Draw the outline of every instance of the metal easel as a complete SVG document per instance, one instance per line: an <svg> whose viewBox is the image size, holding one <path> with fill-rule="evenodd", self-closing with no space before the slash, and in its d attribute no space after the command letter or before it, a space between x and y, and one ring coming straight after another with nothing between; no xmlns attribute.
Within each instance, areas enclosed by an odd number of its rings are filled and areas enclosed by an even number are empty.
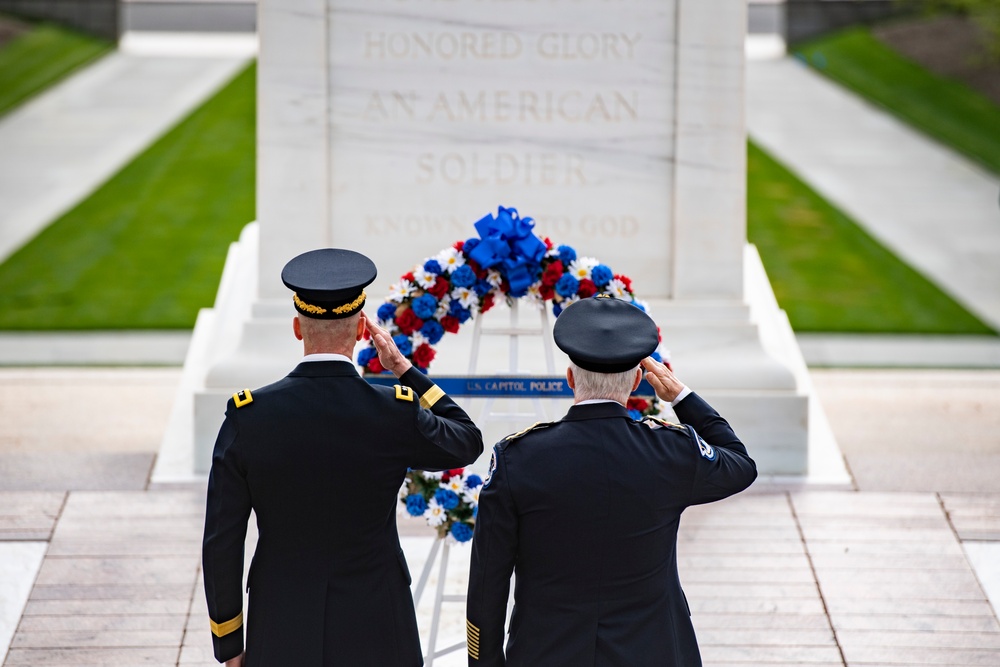
<svg viewBox="0 0 1000 667"><path fill-rule="evenodd" d="M475 374L482 335L503 335L509 338L509 374L519 374L519 337L524 336L541 336L547 369L550 375L554 373L554 358L547 310L543 307L540 312L540 325L536 328L527 328L519 326L518 301L510 302L509 326L500 328L483 328L481 315L476 317L468 371L470 376ZM435 659L467 647L465 639L444 649L436 650L442 602L466 602L466 595L445 595L444 590L449 560L450 546L445 538L436 538L433 544L418 581L414 596L414 607L418 605L432 569L440 557L438 577L433 606L431 628L425 660L426 667L432 667ZM534 411L529 413L499 413L493 411L495 397L488 397L481 413L480 423L529 417L545 420L546 416L540 398L531 398Z"/></svg>

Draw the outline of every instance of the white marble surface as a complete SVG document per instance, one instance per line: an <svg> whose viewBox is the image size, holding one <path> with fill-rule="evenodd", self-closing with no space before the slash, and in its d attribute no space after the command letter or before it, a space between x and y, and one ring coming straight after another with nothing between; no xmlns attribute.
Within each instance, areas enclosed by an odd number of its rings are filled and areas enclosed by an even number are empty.
<svg viewBox="0 0 1000 667"><path fill-rule="evenodd" d="M748 123L751 137L825 197L850 215L881 242L995 328L1000 328L1000 208L998 202L1000 179L792 59L753 62L748 66Z"/></svg>
<svg viewBox="0 0 1000 667"><path fill-rule="evenodd" d="M327 34L317 34L316 0L298 0L293 7L264 2L261 6L261 156L261 168L262 276L275 272L283 260L317 242L316 220L330 210L326 236L336 245L358 248L373 256L382 274L372 289L378 294L415 262L473 234L472 224L501 203L537 219L539 232L561 243L573 244L644 283L650 296L669 292L673 178L675 3L639 0L609 4L600 0L511 1L498 8L481 2L401 3L391 0L326 0ZM294 40L300 68L294 77L266 60ZM328 71L324 89L316 81L317 67ZM327 174L327 188L317 189L318 176ZM326 100L327 123L317 122ZM325 44L326 56L318 60L316 48ZM296 21L310 25L289 34ZM262 282L261 296L274 296Z"/></svg>
<svg viewBox="0 0 1000 667"><path fill-rule="evenodd" d="M1000 542L974 541L964 541L962 545L982 587L993 607L994 613L1000 615Z"/></svg>
<svg viewBox="0 0 1000 667"><path fill-rule="evenodd" d="M0 665L5 658L25 605L47 549L47 542L0 542Z"/></svg>

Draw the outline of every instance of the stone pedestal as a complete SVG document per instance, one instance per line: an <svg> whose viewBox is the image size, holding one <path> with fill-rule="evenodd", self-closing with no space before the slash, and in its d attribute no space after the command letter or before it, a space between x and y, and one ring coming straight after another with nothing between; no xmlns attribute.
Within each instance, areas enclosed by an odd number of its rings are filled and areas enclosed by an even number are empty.
<svg viewBox="0 0 1000 667"><path fill-rule="evenodd" d="M814 407L805 369L784 314L777 307L756 253L747 250L745 229L744 4L723 0L427 0L263 0L259 3L258 130L258 220L231 253L215 308L200 318L177 411L194 413L193 423L171 430L174 451L193 451L194 470L205 471L226 398L235 391L280 379L294 364L299 353L291 332L291 297L278 278L282 266L292 255L321 246L349 247L371 256L381 272L369 291L369 312L374 312L392 282L425 257L474 234L473 223L501 203L537 220L537 232L632 277L638 296L651 301L680 374L734 422L765 474L806 474ZM462 334L443 340L432 373L447 372L450 358L467 364Z"/></svg>

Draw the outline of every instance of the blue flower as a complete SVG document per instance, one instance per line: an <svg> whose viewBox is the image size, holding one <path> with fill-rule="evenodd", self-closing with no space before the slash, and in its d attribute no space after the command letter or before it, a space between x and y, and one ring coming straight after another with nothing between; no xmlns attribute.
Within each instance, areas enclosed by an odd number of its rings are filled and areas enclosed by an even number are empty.
<svg viewBox="0 0 1000 667"><path fill-rule="evenodd" d="M611 269L605 265L599 264L591 270L591 279L597 287L602 287L608 284L613 279L613 273Z"/></svg>
<svg viewBox="0 0 1000 667"><path fill-rule="evenodd" d="M472 539L473 535L473 529L467 523L456 523L452 525L450 533L458 542L463 543Z"/></svg>
<svg viewBox="0 0 1000 667"><path fill-rule="evenodd" d="M479 245L481 239L474 237L467 239L464 243L462 252L468 257L473 250Z"/></svg>
<svg viewBox="0 0 1000 667"><path fill-rule="evenodd" d="M412 493L406 497L406 511L412 516L418 517L423 515L426 510L428 505L424 497L417 493Z"/></svg>
<svg viewBox="0 0 1000 667"><path fill-rule="evenodd" d="M646 312L646 310L645 306L640 303L636 301L632 301L631 304L636 307L640 309L641 311Z"/></svg>
<svg viewBox="0 0 1000 667"><path fill-rule="evenodd" d="M650 357L654 359L655 361L663 363L662 362L662 357L658 351L655 351L651 353Z"/></svg>
<svg viewBox="0 0 1000 667"><path fill-rule="evenodd" d="M395 317L396 309L396 305L392 303L384 303L378 308L377 315L378 319L385 322L392 321Z"/></svg>
<svg viewBox="0 0 1000 667"><path fill-rule="evenodd" d="M493 288L491 284L485 279L479 279L476 283L473 289L479 297L483 297L489 293Z"/></svg>
<svg viewBox="0 0 1000 667"><path fill-rule="evenodd" d="M452 284L457 287L470 287L475 284L477 278L472 268L466 264L452 271L451 280Z"/></svg>
<svg viewBox="0 0 1000 667"><path fill-rule="evenodd" d="M412 350L412 342L408 336L403 334L399 334L393 337L393 340L402 355L407 356L411 354Z"/></svg>
<svg viewBox="0 0 1000 667"><path fill-rule="evenodd" d="M464 308L458 300L454 300L450 302L449 309L449 314L456 318L460 324L463 324L471 317L471 313L468 309Z"/></svg>
<svg viewBox="0 0 1000 667"><path fill-rule="evenodd" d="M421 328L420 332L428 341L432 345L438 344L445 332L441 324L436 320L432 319L428 319Z"/></svg>
<svg viewBox="0 0 1000 667"><path fill-rule="evenodd" d="M563 310L563 307L558 303L553 301L552 309L555 317L559 316Z"/></svg>
<svg viewBox="0 0 1000 667"><path fill-rule="evenodd" d="M631 408L628 412L629 416L634 420L638 421L642 419L642 415L639 411Z"/></svg>
<svg viewBox="0 0 1000 667"><path fill-rule="evenodd" d="M470 474L466 479L466 486L470 489L474 489L481 485L483 481L481 477L475 474Z"/></svg>
<svg viewBox="0 0 1000 667"><path fill-rule="evenodd" d="M571 275L567 273L562 276L557 282L555 286L556 293L564 297L569 297L574 295L577 293L579 286L579 281Z"/></svg>
<svg viewBox="0 0 1000 667"><path fill-rule="evenodd" d="M425 293L411 302L411 306L415 314L421 319L426 320L432 317L435 313L438 306L438 302L433 295Z"/></svg>
<svg viewBox="0 0 1000 667"><path fill-rule="evenodd" d="M436 275L440 275L442 272L442 268L439 263L436 259L429 259L424 263L423 267L426 272Z"/></svg>
<svg viewBox="0 0 1000 667"><path fill-rule="evenodd" d="M473 518L476 518L478 515L478 505L477 505L473 508L473 512L472 514Z"/></svg>
<svg viewBox="0 0 1000 667"><path fill-rule="evenodd" d="M577 258L576 251L572 247L565 245L558 246L559 257L565 267L566 266Z"/></svg>
<svg viewBox="0 0 1000 667"><path fill-rule="evenodd" d="M367 366L368 362L378 354L375 349L371 347L366 347L359 352L357 362L359 366Z"/></svg>
<svg viewBox="0 0 1000 667"><path fill-rule="evenodd" d="M460 499L456 493L448 489L438 489L435 493L434 497L438 504L446 510L451 510L458 506Z"/></svg>

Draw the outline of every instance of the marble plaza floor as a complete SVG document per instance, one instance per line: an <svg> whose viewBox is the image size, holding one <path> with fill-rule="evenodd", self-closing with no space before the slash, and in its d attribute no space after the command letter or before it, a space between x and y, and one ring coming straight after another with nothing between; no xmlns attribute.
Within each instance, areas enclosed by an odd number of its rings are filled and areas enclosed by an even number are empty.
<svg viewBox="0 0 1000 667"><path fill-rule="evenodd" d="M779 490L755 487L739 497L686 511L679 539L679 565L707 666L723 667L1000 665L1000 485L1000 371L813 371L813 378L860 491ZM211 646L199 567L204 491L198 486L149 488L148 477L179 373L179 369L0 369L0 661L4 665L212 665ZM402 541L416 582L434 538L420 522L402 519ZM445 602L437 647L447 647L463 640L463 605ZM444 593L460 594L465 590L469 548L452 547ZM437 571L435 566L417 610L423 644L427 648ZM466 663L461 650L433 661L441 667Z"/></svg>

